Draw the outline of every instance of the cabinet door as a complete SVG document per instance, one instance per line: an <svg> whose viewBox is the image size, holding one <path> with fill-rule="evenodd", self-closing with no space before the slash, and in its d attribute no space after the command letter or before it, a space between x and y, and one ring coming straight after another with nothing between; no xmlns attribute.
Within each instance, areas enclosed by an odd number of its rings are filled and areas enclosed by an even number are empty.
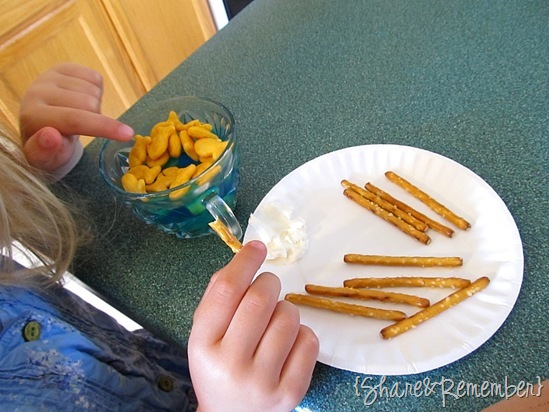
<svg viewBox="0 0 549 412"><path fill-rule="evenodd" d="M101 0L119 34L131 60L142 82L147 90L151 88L198 48L216 32L216 27L207 0Z"/></svg>
<svg viewBox="0 0 549 412"><path fill-rule="evenodd" d="M91 67L103 74L104 82L103 113L117 117L139 98L146 90L134 70L132 64L103 7L99 0L6 0L0 0L0 80L0 107L4 120L17 129L19 103L23 93L36 76L58 62L71 61Z"/></svg>

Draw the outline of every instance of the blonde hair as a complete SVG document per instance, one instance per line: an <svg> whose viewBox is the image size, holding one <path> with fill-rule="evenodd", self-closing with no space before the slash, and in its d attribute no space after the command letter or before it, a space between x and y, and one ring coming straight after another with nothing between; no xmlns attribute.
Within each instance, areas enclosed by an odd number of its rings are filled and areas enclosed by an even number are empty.
<svg viewBox="0 0 549 412"><path fill-rule="evenodd" d="M38 171L31 168L24 158L20 140L5 128L0 126L0 247L5 258L0 266L0 285L33 285L50 286L60 281L64 273L68 270L76 249L78 238L74 219L67 206L53 194ZM22 269L13 264L14 242L20 244L32 255L43 263L36 267Z"/></svg>

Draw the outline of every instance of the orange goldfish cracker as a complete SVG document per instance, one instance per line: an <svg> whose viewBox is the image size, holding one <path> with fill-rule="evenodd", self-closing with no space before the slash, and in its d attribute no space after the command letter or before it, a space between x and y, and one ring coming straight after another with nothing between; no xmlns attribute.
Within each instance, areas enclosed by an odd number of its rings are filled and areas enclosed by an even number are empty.
<svg viewBox="0 0 549 412"><path fill-rule="evenodd" d="M178 170L174 170L167 174L161 173L152 184L147 185L146 188L147 192L157 192L167 190L175 178ZM178 169L176 166L175 169Z"/></svg>
<svg viewBox="0 0 549 412"><path fill-rule="evenodd" d="M153 138L158 134L160 128L167 127L174 124L167 120L165 121L159 122L156 124L151 128L150 137Z"/></svg>
<svg viewBox="0 0 549 412"><path fill-rule="evenodd" d="M158 128L158 132L154 136L150 136L152 140L147 149L147 153L149 157L153 160L160 158L168 149L169 139L170 135L175 132L175 127L171 124L169 125Z"/></svg>
<svg viewBox="0 0 549 412"><path fill-rule="evenodd" d="M213 126L211 124L207 123L203 123L198 119L194 119L188 122L183 125L183 130L188 130L189 127L195 126L203 128L211 132L213 128Z"/></svg>
<svg viewBox="0 0 549 412"><path fill-rule="evenodd" d="M175 174L175 175L174 179L170 185L170 189L179 186L188 182L192 177L196 169L196 165L192 164L184 168L179 168L179 169Z"/></svg>
<svg viewBox="0 0 549 412"><path fill-rule="evenodd" d="M210 131L203 127L199 126L192 126L187 129L189 136L195 139L199 139L208 138L219 140L219 137Z"/></svg>
<svg viewBox="0 0 549 412"><path fill-rule="evenodd" d="M205 184L212 180L221 170L221 167L218 165L214 166L216 167L208 168L213 164L209 163L202 163L198 166L204 165L208 167L205 167L202 173L198 174L196 174L197 178L197 182L200 186L201 185Z"/></svg>
<svg viewBox="0 0 549 412"><path fill-rule="evenodd" d="M207 163L211 164L215 161L214 160L212 156L208 156L206 157L199 157L200 164L201 163Z"/></svg>
<svg viewBox="0 0 549 412"><path fill-rule="evenodd" d="M198 164L192 177L193 178L194 178L200 175L209 168L212 164L212 163L203 162L199 164Z"/></svg>
<svg viewBox="0 0 549 412"><path fill-rule="evenodd" d="M189 136L187 131L186 130L182 130L179 134L180 139L182 147L184 151L187 155L190 158L194 161L198 161L200 159L199 158L194 148L194 140Z"/></svg>
<svg viewBox="0 0 549 412"><path fill-rule="evenodd" d="M166 168L162 170L162 174L166 176L172 175L172 174L177 172L179 169L179 167L175 166L171 166L173 167Z"/></svg>
<svg viewBox="0 0 549 412"><path fill-rule="evenodd" d="M175 188L186 183L191 179L194 172L196 168L196 165L192 164L184 168L181 168L176 172L173 180L169 187L171 189ZM171 200L176 200L183 196L189 190L190 186L188 186L181 189L170 192L169 196Z"/></svg>
<svg viewBox="0 0 549 412"><path fill-rule="evenodd" d="M179 132L184 129L184 124L180 121L179 117L175 111L170 111L168 117L167 121L170 122L174 125L176 131Z"/></svg>
<svg viewBox="0 0 549 412"><path fill-rule="evenodd" d="M142 179L137 179L134 174L125 173L121 179L121 183L124 189L129 192L136 193L146 193L145 186L145 181Z"/></svg>
<svg viewBox="0 0 549 412"><path fill-rule="evenodd" d="M129 154L128 159L130 168L144 164L146 160L147 156L147 146L151 143L151 139L149 136L135 135L135 142Z"/></svg>
<svg viewBox="0 0 549 412"><path fill-rule="evenodd" d="M127 173L133 174L138 180L143 179L146 184L150 184L155 181L156 178L161 171L161 167L159 166L149 167L145 165L140 165L129 169Z"/></svg>
<svg viewBox="0 0 549 412"><path fill-rule="evenodd" d="M220 140L208 139L201 139L196 141L194 147L197 154L201 159L207 159L204 161L208 161L211 157L211 161L217 160L221 155L227 146L229 142Z"/></svg>
<svg viewBox="0 0 549 412"><path fill-rule="evenodd" d="M175 158L179 158L181 154L181 151L182 147L180 139L177 133L175 131L174 133L170 135L168 142L168 152L170 157Z"/></svg>
<svg viewBox="0 0 549 412"><path fill-rule="evenodd" d="M198 119L194 119L188 122L183 124L183 126L182 130L183 130L187 131L189 127L194 126L200 126L201 123Z"/></svg>
<svg viewBox="0 0 549 412"><path fill-rule="evenodd" d="M154 160L150 158L147 158L146 164L150 167L159 166L163 166L169 161L170 157L168 151L166 151L165 153L158 158Z"/></svg>

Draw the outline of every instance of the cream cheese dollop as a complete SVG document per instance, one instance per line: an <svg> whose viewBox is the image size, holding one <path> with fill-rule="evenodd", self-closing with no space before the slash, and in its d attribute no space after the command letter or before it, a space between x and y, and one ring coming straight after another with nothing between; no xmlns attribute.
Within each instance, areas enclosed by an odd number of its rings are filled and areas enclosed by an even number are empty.
<svg viewBox="0 0 549 412"><path fill-rule="evenodd" d="M277 202L270 202L259 207L249 218L249 225L259 238L267 247L267 260L274 260L285 263L291 263L296 261L302 257L307 249L309 244L306 223L302 218L292 218L292 212L291 208Z"/></svg>

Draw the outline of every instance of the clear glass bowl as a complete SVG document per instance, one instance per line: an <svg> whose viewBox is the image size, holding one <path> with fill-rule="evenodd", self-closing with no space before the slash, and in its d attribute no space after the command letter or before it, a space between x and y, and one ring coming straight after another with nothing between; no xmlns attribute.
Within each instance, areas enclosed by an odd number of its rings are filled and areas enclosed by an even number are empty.
<svg viewBox="0 0 549 412"><path fill-rule="evenodd" d="M118 199L130 208L137 217L165 232L173 234L181 238L191 238L208 234L213 232L207 224L214 220L214 216L219 217L239 239L242 235L241 228L232 211L236 204L236 193L240 180L238 164L238 157L234 118L228 109L219 103L203 98L189 96L174 98L156 103L153 108L134 114L132 118L126 119L126 123L133 127L136 134L149 135L151 128L159 122L166 120L170 111L175 111L183 124L195 119L213 125L212 131L223 141L228 141L228 145L218 159L202 173L184 184L165 191L144 194L127 192L121 185L121 178L128 169L128 155L135 141L122 142L107 140L101 149L99 157L99 166L100 174ZM165 167L174 166L185 167L194 162L183 152L178 159L171 159ZM184 188L188 188L183 196L175 200L170 199L170 193Z"/></svg>

